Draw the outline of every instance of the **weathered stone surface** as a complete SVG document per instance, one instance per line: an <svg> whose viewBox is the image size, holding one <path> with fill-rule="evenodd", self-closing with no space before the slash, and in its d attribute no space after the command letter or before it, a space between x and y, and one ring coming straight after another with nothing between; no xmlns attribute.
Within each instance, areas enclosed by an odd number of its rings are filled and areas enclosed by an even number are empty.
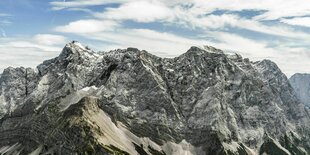
<svg viewBox="0 0 310 155"><path fill-rule="evenodd" d="M310 107L310 74L302 74L299 73L295 74L289 79L290 83L294 89L296 91L297 95L303 103L309 107Z"/></svg>
<svg viewBox="0 0 310 155"><path fill-rule="evenodd" d="M30 95L37 85L38 79L37 73L32 69L30 68L24 68L22 67L18 68L14 68L10 67L6 69L5 69L2 74L0 78L0 91L1 89L0 96L0 119L6 113L10 113L15 110L16 107L25 100L26 97Z"/></svg>
<svg viewBox="0 0 310 155"><path fill-rule="evenodd" d="M175 58L160 58L143 51L132 48L107 52L97 53L83 47L80 43L75 42L66 45L59 57L46 61L37 67L38 72L33 72L34 80L27 84L22 84L23 74L16 71L17 78L1 76L1 81L11 81L21 86L15 87L17 95L7 95L14 99L23 96L16 104L17 108L8 113L0 120L0 153L7 151L1 147L14 146L11 150L24 153L28 153L37 149L41 152L57 152L61 154L164 154L227 154L249 154L270 153L274 149L283 153L300 154L310 154L310 121L309 114L296 96L288 80L275 63L268 60L253 62L243 58L237 54L228 54L218 49L207 46L203 48L192 47L185 53ZM26 94L24 89L25 85L29 87Z"/></svg>

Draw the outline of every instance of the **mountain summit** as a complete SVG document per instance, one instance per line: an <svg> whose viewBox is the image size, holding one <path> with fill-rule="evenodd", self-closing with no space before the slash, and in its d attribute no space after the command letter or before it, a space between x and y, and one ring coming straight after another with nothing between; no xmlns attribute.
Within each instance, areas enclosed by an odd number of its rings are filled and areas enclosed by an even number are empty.
<svg viewBox="0 0 310 155"><path fill-rule="evenodd" d="M181 155L253 155L257 154L280 155L303 155L310 154L310 118L309 113L300 102L288 80L274 62L267 60L253 62L237 54L227 54L221 50L210 46L200 47L191 47L186 53L174 58L161 58L135 48L121 49L108 52L96 53L77 42L68 43L59 56L53 59L45 61L34 70L29 68L9 68L4 71L0 79L1 94L0 99L0 153L10 154L100 154Z"/></svg>

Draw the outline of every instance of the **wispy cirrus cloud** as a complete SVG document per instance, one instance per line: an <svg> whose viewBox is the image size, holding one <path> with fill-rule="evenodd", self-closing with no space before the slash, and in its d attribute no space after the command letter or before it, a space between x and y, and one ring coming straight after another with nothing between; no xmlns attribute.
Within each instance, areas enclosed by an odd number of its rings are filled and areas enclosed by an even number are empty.
<svg viewBox="0 0 310 155"><path fill-rule="evenodd" d="M310 35L293 29L284 25L266 25L256 20L240 17L239 15L230 13L226 14L218 15L210 14L206 14L207 11L211 12L218 9L219 5L223 8L234 10L241 10L245 9L247 5L243 6L235 6L220 5L223 3L215 2L210 2L210 4L204 8L200 7L206 5L203 1L196 1L193 6L188 7L180 6L178 1L175 1L174 5L167 4L159 0L155 1L130 1L121 5L116 8L108 8L101 12L93 13L93 16L103 20L107 20L124 21L129 20L142 23L159 22L173 24L179 27L182 26L190 28L211 29L225 29L227 26L237 28L263 33L271 35L281 36L294 38L298 38L309 39ZM199 7L195 5L197 5L200 4Z"/></svg>
<svg viewBox="0 0 310 155"><path fill-rule="evenodd" d="M174 11L169 8L162 3L158 1L134 1L126 3L117 8L108 8L102 13L94 13L95 17L107 19L120 20L131 20L139 22L151 22L165 20L172 20L174 17Z"/></svg>
<svg viewBox="0 0 310 155"><path fill-rule="evenodd" d="M269 26L271 25L265 25L255 20L253 20L241 17L238 15L232 14L214 15L210 15L199 17L193 16L189 16L184 13L185 14L181 17L185 17L182 19L178 19L177 21L185 22L188 26L197 28L213 30L222 30L227 28L228 27L243 29L265 34L292 38L306 39L310 39L310 34L307 34L303 32L295 30L289 27L277 25Z"/></svg>
<svg viewBox="0 0 310 155"><path fill-rule="evenodd" d="M283 23L285 23L290 25L299 26L310 27L310 17L294 17L296 18L284 19L279 20Z"/></svg>
<svg viewBox="0 0 310 155"><path fill-rule="evenodd" d="M218 10L242 11L245 10L260 10L264 12L258 15L257 15L256 19L263 20L273 20L280 19L285 17L300 16L308 15L310 12L310 3L306 0L296 0L298 1L290 0L272 0L274 1L266 0L257 1L241 0L237 1L225 0L211 1L213 0L187 0L183 1L179 0L173 0L169 1L161 0L157 0L158 2L165 3L167 6L172 7L178 4L190 6L192 13L196 13L200 14L202 12L206 14ZM98 5L102 5L114 3L123 4L133 2L138 2L140 1L128 0L73 0L71 1L58 1L50 2L54 9L62 9L75 7L85 7ZM154 2L151 0L144 0L141 2Z"/></svg>
<svg viewBox="0 0 310 155"><path fill-rule="evenodd" d="M5 13L0 13L0 17L11 17L13 15Z"/></svg>
<svg viewBox="0 0 310 155"><path fill-rule="evenodd" d="M67 40L64 36L60 35L48 34L38 34L33 37L33 40L39 44L51 46L54 45L63 45Z"/></svg>
<svg viewBox="0 0 310 155"><path fill-rule="evenodd" d="M85 20L80 20L71 22L68 24L63 26L59 26L55 28L55 31L59 32L70 33L83 34L99 32L103 31L112 30L116 27L119 26L117 22L113 21L105 21L93 19L89 19Z"/></svg>
<svg viewBox="0 0 310 155"><path fill-rule="evenodd" d="M83 34L84 37L94 40L99 40L105 42L107 42L115 48L120 48L135 47L146 50L156 55L166 57L177 56L183 53L192 46L198 46L212 43L207 40L190 38L189 38L165 32L160 32L148 29L120 29L116 31L109 31L90 34L92 35ZM102 47L103 49L109 51L110 46L106 47Z"/></svg>
<svg viewBox="0 0 310 155"><path fill-rule="evenodd" d="M54 1L49 3L53 6L52 9L55 10L60 10L68 8L78 8L91 6L102 5L113 3L122 3L130 1L128 0L75 0L71 1Z"/></svg>
<svg viewBox="0 0 310 155"><path fill-rule="evenodd" d="M296 0L298 1L290 0L272 0L274 1L266 0L262 0L258 1L254 0L240 0L236 1L226 0L220 0L216 1L208 0L197 0L193 1L189 1L188 3L192 4L191 8L192 12L200 13L202 12L206 13L210 13L217 10L240 11L253 10L258 11L262 11L260 14L256 15L255 19L260 20L275 20L286 17L298 16L302 16L307 15L310 13L310 2L309 4L307 0Z"/></svg>
<svg viewBox="0 0 310 155"><path fill-rule="evenodd" d="M188 0L183 1L179 0L163 1L165 0L140 0L136 1L130 0L118 0L114 1L106 0L91 1L79 0L74 0L69 3L64 2L50 3L54 7L63 7L59 9L90 9L89 6L100 5L104 5L117 3L119 5L107 6L101 11L95 10L87 11L91 17L87 19L73 21L62 26L58 26L55 30L58 32L76 34L85 38L103 42L106 46L101 48L107 50L110 48L124 48L132 46L148 50L158 55L164 56L173 55L175 56L184 52L192 45L202 45L207 44L220 48L239 51L246 57L256 60L267 58L275 60L288 76L294 72L294 67L307 63L310 58L307 50L310 45L303 40L310 40L310 34L306 31L293 27L297 25L307 26L306 17L293 17L310 15L308 3L306 4L306 0L295 1L279 0L271 1L267 0L255 1L241 0L237 1L221 0L217 1L201 0L192 1ZM150 28L146 27L141 28L139 25L144 24L152 25L154 22L158 26ZM178 29L186 29L187 34L181 33L179 35ZM305 67L299 67L298 71L310 71ZM137 23L128 27L127 21ZM289 61L290 57L299 61L297 62ZM85 29L88 25L92 25L93 29ZM165 31L166 27L177 31ZM250 12L255 12L249 16L244 16ZM118 23L116 24L106 24L108 23ZM249 34L254 36L246 36Z"/></svg>
<svg viewBox="0 0 310 155"><path fill-rule="evenodd" d="M20 12L26 12L25 17L19 13L10 15L8 11L0 0L0 29L0 37L1 55L5 55L9 60L0 59L0 66L5 62L10 65L19 63L26 66L34 66L33 62L39 63L43 60L57 55L67 40L81 40L92 47L99 50L108 50L116 48L125 48L131 46L147 50L159 56L176 56L184 52L192 45L209 45L228 50L239 51L243 56L256 60L267 58L277 62L287 75L297 72L310 72L308 68L310 57L310 45L307 41L309 40L310 30L308 21L310 4L307 0L263 0L259 1L255 0L168 0L66 0L50 0L52 1L25 2L33 7L43 8L29 11L22 0L18 3L12 3L10 7L19 7ZM39 20L31 20L40 13L47 17Z"/></svg>
<svg viewBox="0 0 310 155"><path fill-rule="evenodd" d="M38 34L27 38L23 37L23 38L18 37L12 38L0 38L0 46L1 52L0 63L0 71L10 66L14 67L18 67L22 66L27 67L33 67L33 68L45 60L45 59L50 58L57 56L67 41L65 37L60 35L48 34Z"/></svg>
<svg viewBox="0 0 310 155"><path fill-rule="evenodd" d="M5 26L11 25L13 23L9 20L5 19L4 20L0 20L0 25Z"/></svg>
<svg viewBox="0 0 310 155"><path fill-rule="evenodd" d="M9 20L12 16L11 14L3 13L0 12L0 26L7 26L11 24L13 23Z"/></svg>
<svg viewBox="0 0 310 155"><path fill-rule="evenodd" d="M183 53L192 46L210 45L219 48L226 50L233 50L254 61L265 59L270 59L276 62L283 70L283 72L289 76L297 72L310 72L310 69L304 64L309 64L309 55L307 55L307 49L288 46L283 46L284 42L280 42L271 47L269 42L265 41L259 41L240 36L240 35L217 31L210 31L204 35L218 40L214 41L205 39L198 39L185 37L165 32L160 32L148 29L119 29L116 31L102 31L94 33L79 33L79 35L92 40L102 41L108 43L103 46L97 48L108 51L112 49L120 48L135 47L146 50L158 56L167 57L174 57ZM290 61L293 59L299 61Z"/></svg>
<svg viewBox="0 0 310 155"><path fill-rule="evenodd" d="M1 34L0 36L2 37L6 37L6 32L2 29L0 27L0 33L1 31L0 35Z"/></svg>

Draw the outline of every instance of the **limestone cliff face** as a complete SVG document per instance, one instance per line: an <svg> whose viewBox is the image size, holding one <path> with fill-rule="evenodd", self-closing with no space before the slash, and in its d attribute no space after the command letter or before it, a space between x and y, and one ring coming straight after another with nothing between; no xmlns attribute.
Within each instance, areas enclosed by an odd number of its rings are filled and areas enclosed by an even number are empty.
<svg viewBox="0 0 310 155"><path fill-rule="evenodd" d="M33 69L29 68L14 68L10 67L6 69L5 69L2 74L0 78L0 90L1 88L0 97L0 118L6 113L10 113L15 110L16 107L23 102L26 97L32 93L36 86L38 81L38 77L36 73Z"/></svg>
<svg viewBox="0 0 310 155"><path fill-rule="evenodd" d="M263 154L310 154L310 122L309 113L300 102L288 80L275 63L268 60L253 62L236 54L227 54L221 50L206 46L202 48L192 47L185 53L175 58L160 58L143 51L133 48L97 53L85 48L80 43L74 42L66 45L59 57L44 62L37 67L37 71L26 71L29 76L25 77L25 73L16 68L8 77L4 72L1 78L2 89L16 89L17 94L11 94L6 90L2 94L14 99L14 108L6 108L11 104L5 96L0 102L0 107L3 107L0 123L0 152L9 154L20 153L96 154L151 154L155 155L186 154L200 155Z"/></svg>
<svg viewBox="0 0 310 155"><path fill-rule="evenodd" d="M303 103L309 107L310 107L310 74L303 74L297 73L293 75L289 80L291 84L295 91L296 91L297 95Z"/></svg>

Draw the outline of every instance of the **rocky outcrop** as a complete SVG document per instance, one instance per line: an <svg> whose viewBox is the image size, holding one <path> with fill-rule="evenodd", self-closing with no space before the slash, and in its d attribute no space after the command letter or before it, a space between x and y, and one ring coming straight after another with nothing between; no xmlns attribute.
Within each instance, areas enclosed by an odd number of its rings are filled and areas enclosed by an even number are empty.
<svg viewBox="0 0 310 155"><path fill-rule="evenodd" d="M10 113L6 113L0 121L0 153L30 153L89 154L176 154L193 154L222 155L242 154L246 155L257 154L273 154L277 152L284 154L310 154L310 121L309 114L296 96L288 80L275 63L268 60L253 62L236 54L228 54L218 49L208 46L202 47L192 47L185 53L175 58L160 58L146 52L133 48L100 53L96 53L83 47L80 43L74 42L66 45L61 54L55 58L44 62L38 66L33 82L35 86L18 101L15 108ZM20 84L16 77L10 81Z"/></svg>
<svg viewBox="0 0 310 155"><path fill-rule="evenodd" d="M291 84L295 91L296 91L297 95L303 103L309 107L310 107L310 74L303 74L297 73L293 75L289 80Z"/></svg>
<svg viewBox="0 0 310 155"><path fill-rule="evenodd" d="M0 97L0 118L6 113L10 113L15 110L16 107L25 100L26 97L30 95L35 88L37 84L38 80L37 78L38 78L37 74L33 69L20 67L21 68L14 68L10 67L6 69L5 69L2 74L0 78L0 90L1 88Z"/></svg>

